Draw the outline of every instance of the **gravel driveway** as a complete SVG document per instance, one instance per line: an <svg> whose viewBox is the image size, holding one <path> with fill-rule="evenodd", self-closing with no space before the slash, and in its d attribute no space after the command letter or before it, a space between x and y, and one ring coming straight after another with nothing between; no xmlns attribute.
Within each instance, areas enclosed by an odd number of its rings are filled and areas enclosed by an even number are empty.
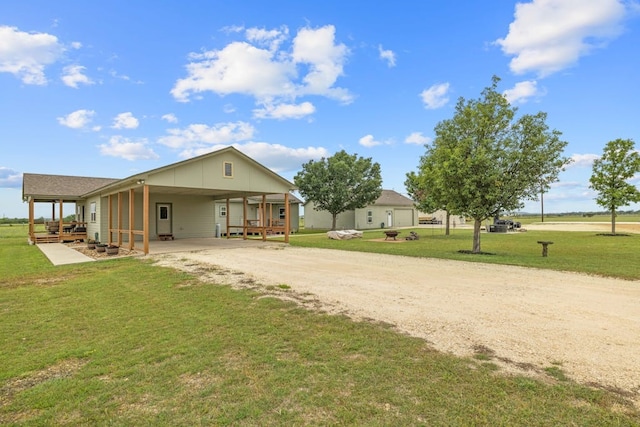
<svg viewBox="0 0 640 427"><path fill-rule="evenodd" d="M356 319L372 319L393 324L401 331L426 340L437 350L461 356L469 356L475 353L493 354L492 360L505 371L538 376L546 367L557 366L576 382L616 390L640 404L640 282L595 277L579 274L515 267L454 261L273 245L259 248L215 249L196 252L156 255L159 264L196 272L205 279L242 286L256 282L264 286L286 284L292 289L281 292L282 296L333 313L344 313ZM228 274L221 276L212 266L226 270Z"/></svg>

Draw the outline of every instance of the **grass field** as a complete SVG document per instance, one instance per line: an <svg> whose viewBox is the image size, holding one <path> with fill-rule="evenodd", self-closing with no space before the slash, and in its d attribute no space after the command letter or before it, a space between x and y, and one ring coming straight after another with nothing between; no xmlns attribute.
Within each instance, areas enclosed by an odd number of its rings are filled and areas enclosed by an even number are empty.
<svg viewBox="0 0 640 427"><path fill-rule="evenodd" d="M296 246L315 247L420 257L437 258L522 266L566 271L570 271L635 280L640 279L640 270L637 266L640 252L640 234L632 234L616 236L608 236L593 232L535 231L508 233L481 233L481 250L490 255L472 255L459 252L472 250L473 230L466 228L451 228L449 237L445 235L443 228L416 228L403 230L398 238L400 240L414 230L421 236L418 241L382 242L372 240L384 240L384 235L381 230L365 231L362 239L342 240L332 240L327 238L325 233L306 234L292 237L289 243ZM541 255L541 246L538 241L554 241L549 247L549 255L545 259Z"/></svg>
<svg viewBox="0 0 640 427"><path fill-rule="evenodd" d="M640 426L640 412L617 395L576 385L563 378L561 366L549 371L548 379L502 376L488 356L465 360L432 351L426 342L399 334L387 325L352 321L344 317L315 313L256 292L234 290L229 287L204 284L195 277L155 266L148 259L122 259L55 267L51 266L36 247L26 245L26 233L19 227L0 227L0 425L155 425L178 426L209 425L365 425L369 426L422 425L436 426L499 425L549 426L554 425L605 426ZM488 239L483 242L498 252L490 258L517 256ZM519 250L516 236L501 236L512 239L516 253L526 254L530 243L523 241ZM461 237L451 248L467 242L467 237L455 230L453 238ZM434 236L429 246L444 246L447 239ZM563 252L552 247L550 261ZM384 247L401 249L404 243ZM606 241L590 236L598 245ZM540 256L538 246L530 257ZM299 240L312 239L316 236L301 236Z"/></svg>

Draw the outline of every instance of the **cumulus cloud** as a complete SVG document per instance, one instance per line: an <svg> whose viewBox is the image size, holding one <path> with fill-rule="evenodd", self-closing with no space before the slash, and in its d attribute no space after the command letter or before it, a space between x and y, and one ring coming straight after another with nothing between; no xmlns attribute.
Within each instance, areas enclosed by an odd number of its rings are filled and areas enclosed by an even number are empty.
<svg viewBox="0 0 640 427"><path fill-rule="evenodd" d="M234 41L221 49L189 54L190 61L186 66L187 76L177 81L171 91L175 99L181 102L188 102L192 97L205 92L212 92L222 96L234 93L252 96L259 107L258 111L264 111L265 118L285 118L281 116L267 114L268 106L277 106L281 104L291 104L297 98L310 95L324 96L345 103L351 102L353 98L349 91L334 85L344 72L343 68L350 50L343 44L336 43L334 26L329 25L319 28L301 28L288 46L284 44L289 38L288 28L284 27L276 30L269 30L252 28L244 31L246 41Z"/></svg>
<svg viewBox="0 0 640 427"><path fill-rule="evenodd" d="M421 132L414 132L405 138L405 143L410 144L421 145L425 145L431 142L432 139L423 135Z"/></svg>
<svg viewBox="0 0 640 427"><path fill-rule="evenodd" d="M131 112L124 112L126 113L121 113L116 116L111 127L115 129L136 129L139 125L139 119L135 118Z"/></svg>
<svg viewBox="0 0 640 427"><path fill-rule="evenodd" d="M281 120L286 119L300 119L315 113L315 108L313 104L309 102L304 102L300 104L281 104L277 105L267 104L260 108L253 110L254 117L265 119L277 119Z"/></svg>
<svg viewBox="0 0 640 427"><path fill-rule="evenodd" d="M0 188L20 188L22 185L22 174L14 170L4 167L0 166Z"/></svg>
<svg viewBox="0 0 640 427"><path fill-rule="evenodd" d="M395 67L396 63L396 59L395 54L393 51L383 49L382 45L378 46L380 60L381 59L387 62L388 67L393 68L391 67Z"/></svg>
<svg viewBox="0 0 640 427"><path fill-rule="evenodd" d="M450 85L447 83L440 84L436 84L427 89L424 90L420 95L427 109L436 109L445 106L449 100L448 94Z"/></svg>
<svg viewBox="0 0 640 427"><path fill-rule="evenodd" d="M203 124L192 124L183 129L175 128L167 130L168 135L158 139L158 143L175 149L194 150L202 149L206 150L218 144L227 144L235 142L244 141L253 138L255 130L251 124L244 122L231 122L229 123L221 123L211 126Z"/></svg>
<svg viewBox="0 0 640 427"><path fill-rule="evenodd" d="M8 72L20 79L25 84L44 85L48 82L44 72L46 67L58 61L63 55L65 49L56 36L45 33L30 33L22 31L15 27L5 26L0 26L0 68L0 72Z"/></svg>
<svg viewBox="0 0 640 427"><path fill-rule="evenodd" d="M542 93L538 89L536 81L524 81L516 84L512 89L508 89L504 91L504 95L507 100L512 104L519 103L525 103L529 98L542 95Z"/></svg>
<svg viewBox="0 0 640 427"><path fill-rule="evenodd" d="M626 12L624 0L533 0L531 3L516 3L515 20L510 24L507 36L495 41L506 55L513 56L509 67L516 74L534 72L543 77L557 72L575 64L579 58L602 46L620 34L622 30L622 21Z"/></svg>
<svg viewBox="0 0 640 427"><path fill-rule="evenodd" d="M593 163L596 159L600 158L600 155L592 154L573 154L571 157L572 162L566 166L567 169L575 167L592 167Z"/></svg>
<svg viewBox="0 0 640 427"><path fill-rule="evenodd" d="M364 136L359 139L359 144L365 147L369 148L381 145L383 144L382 142L375 140L374 136L370 134Z"/></svg>
<svg viewBox="0 0 640 427"><path fill-rule="evenodd" d="M90 124L95 113L96 112L92 110L81 109L73 112L65 116L56 118L61 125L71 128L76 129L81 129L85 128Z"/></svg>
<svg viewBox="0 0 640 427"><path fill-rule="evenodd" d="M130 161L141 160L152 160L160 157L149 147L146 139L142 139L134 141L124 137L115 135L111 137L108 143L99 145L100 152L102 155L122 158Z"/></svg>
<svg viewBox="0 0 640 427"><path fill-rule="evenodd" d="M72 65L70 66L64 67L63 72L62 80L66 86L77 88L79 84L90 85L95 84L89 77L84 74L85 68L84 66L76 65Z"/></svg>
<svg viewBox="0 0 640 427"><path fill-rule="evenodd" d="M164 114L161 118L169 123L177 123L178 121L177 117L172 113L167 113L169 114Z"/></svg>

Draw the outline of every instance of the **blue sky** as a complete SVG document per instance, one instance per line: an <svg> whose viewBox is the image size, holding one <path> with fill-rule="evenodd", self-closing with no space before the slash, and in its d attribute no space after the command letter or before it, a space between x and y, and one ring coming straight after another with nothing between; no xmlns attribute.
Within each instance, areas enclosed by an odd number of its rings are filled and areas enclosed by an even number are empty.
<svg viewBox="0 0 640 427"><path fill-rule="evenodd" d="M573 163L545 197L545 212L600 210L588 185L592 164L609 140L628 137L640 144L640 4L633 0L442 1L346 2L259 1L157 2L116 1L102 2L0 1L0 217L27 217L28 209L21 199L22 172L121 178L231 145L291 180L306 161L327 157L342 149L380 162L385 188L405 193L405 173L415 170L438 122L453 117L457 98L476 99L495 74L502 79L499 87L521 114L546 111L550 127L561 131ZM528 202L525 211L540 212L539 202ZM38 215L48 215L51 209L43 206Z"/></svg>

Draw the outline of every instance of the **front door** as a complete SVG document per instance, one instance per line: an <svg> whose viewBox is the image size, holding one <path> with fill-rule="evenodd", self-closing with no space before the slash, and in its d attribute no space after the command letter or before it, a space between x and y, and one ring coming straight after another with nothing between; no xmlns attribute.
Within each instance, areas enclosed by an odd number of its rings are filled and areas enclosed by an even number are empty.
<svg viewBox="0 0 640 427"><path fill-rule="evenodd" d="M157 206L157 216L156 214L157 222L157 235L168 234L172 234L172 222L171 209L172 205L168 203L158 203Z"/></svg>
<svg viewBox="0 0 640 427"><path fill-rule="evenodd" d="M391 227L393 226L393 222L392 211L387 211L387 227Z"/></svg>

